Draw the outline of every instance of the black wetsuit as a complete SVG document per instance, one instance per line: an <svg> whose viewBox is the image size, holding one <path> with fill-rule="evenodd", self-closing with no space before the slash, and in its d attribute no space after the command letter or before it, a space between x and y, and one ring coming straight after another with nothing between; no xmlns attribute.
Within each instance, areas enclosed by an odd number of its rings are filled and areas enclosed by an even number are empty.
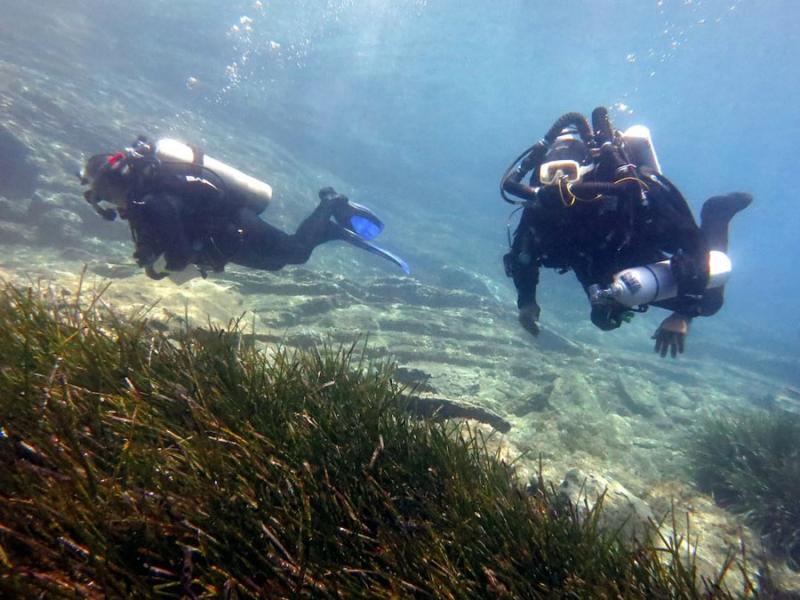
<svg viewBox="0 0 800 600"><path fill-rule="evenodd" d="M713 249L727 251L728 222L735 212L728 215L728 196L711 198L703 208L703 227L698 227L683 196L665 177L646 169L639 169L635 174L644 185L632 180L623 195L596 200L574 201L570 207L555 187L545 189L535 204L524 209L510 252L505 258L507 272L513 279L517 290L519 308L535 304L540 266L574 271L585 290L594 283L605 286L611 283L614 274L626 268L645 265L670 258L678 281L678 296L653 304L691 317L713 315L723 304L723 288L705 289L708 279L708 250ZM592 307L592 323L605 330L614 329L621 324L626 307L614 304Z"/></svg>
<svg viewBox="0 0 800 600"><path fill-rule="evenodd" d="M165 274L154 272L153 263L163 253L168 271L181 271L190 264L196 264L203 269L219 271L229 262L252 268L276 271L289 264L302 264L308 260L314 248L323 243L342 238L342 228L330 220L334 209L331 202L323 201L300 225L293 236L263 221L256 209L205 179L181 174L171 174L146 183L131 193L122 217L128 219L136 246L134 257L151 278L161 279Z"/></svg>

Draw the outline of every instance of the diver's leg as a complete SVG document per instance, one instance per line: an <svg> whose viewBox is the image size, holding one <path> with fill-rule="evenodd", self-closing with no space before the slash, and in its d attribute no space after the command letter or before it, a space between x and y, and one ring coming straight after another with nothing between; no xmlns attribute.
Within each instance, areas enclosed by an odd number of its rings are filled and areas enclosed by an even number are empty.
<svg viewBox="0 0 800 600"><path fill-rule="evenodd" d="M728 230L731 219L740 211L749 206L753 199L750 194L738 192L720 196L712 197L705 202L701 211L701 229L710 250L715 250L727 252L728 246Z"/></svg>
<svg viewBox="0 0 800 600"><path fill-rule="evenodd" d="M324 187L319 192L321 203L329 206L331 210L333 219L340 225L364 240L371 240L378 236L383 230L384 224L371 209L365 206L352 202L345 196L336 192L332 187Z"/></svg>
<svg viewBox="0 0 800 600"><path fill-rule="evenodd" d="M242 233L238 249L229 262L252 268L276 271L289 264L303 264L309 259L314 248L323 243L341 238L341 227L331 221L331 207L321 203L301 224L294 235L290 235L260 219L254 212L248 209L241 209L239 216Z"/></svg>
<svg viewBox="0 0 800 600"><path fill-rule="evenodd" d="M751 195L746 193L737 192L721 196L716 196L709 199L704 203L701 212L701 228L709 249L724 252L728 251L728 243L729 223L736 214L751 204L753 199ZM700 316L710 316L719 311L724 302L724 286L707 289L703 294L698 308Z"/></svg>
<svg viewBox="0 0 800 600"><path fill-rule="evenodd" d="M317 246L326 242L339 239L344 239L341 231L342 227L330 220L341 205L346 205L348 201L346 197L338 195L328 196L320 192L320 202L311 214L303 220L292 237L295 244L308 249L308 255Z"/></svg>

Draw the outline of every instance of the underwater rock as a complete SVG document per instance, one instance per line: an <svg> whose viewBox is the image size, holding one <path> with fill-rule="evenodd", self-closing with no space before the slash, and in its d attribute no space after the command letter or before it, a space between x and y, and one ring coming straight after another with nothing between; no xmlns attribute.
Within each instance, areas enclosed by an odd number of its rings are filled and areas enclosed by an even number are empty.
<svg viewBox="0 0 800 600"><path fill-rule="evenodd" d="M785 387L772 397L773 402L775 407L785 411L800 414L800 389L790 386Z"/></svg>
<svg viewBox="0 0 800 600"><path fill-rule="evenodd" d="M30 160L30 152L28 146L17 138L14 134L5 127L0 124L0 193L10 199L29 198L37 188L39 176L39 170Z"/></svg>
<svg viewBox="0 0 800 600"><path fill-rule="evenodd" d="M41 241L70 242L79 242L82 238L83 219L79 215L72 211L61 208L55 208L42 215L39 221L39 228Z"/></svg>
<svg viewBox="0 0 800 600"><path fill-rule="evenodd" d="M367 288L368 294L366 300L373 302L390 303L402 303L411 305L438 308L463 308L478 309L487 307L487 301L485 297L457 290L435 288L408 278L397 278L379 278Z"/></svg>
<svg viewBox="0 0 800 600"><path fill-rule="evenodd" d="M579 420L585 420L589 414L593 413L597 415L603 414L594 386L587 378L578 373L570 373L557 377L553 380L553 386L548 399L549 403L560 412L567 414L578 413Z"/></svg>
<svg viewBox="0 0 800 600"><path fill-rule="evenodd" d="M633 428L628 418L622 416L614 413L610 413L605 421L607 428L605 439L608 444L621 448L627 448L631 446L633 435Z"/></svg>
<svg viewBox="0 0 800 600"><path fill-rule="evenodd" d="M458 290L490 298L493 294L483 279L477 274L458 266L444 265L438 274L439 276L439 282L445 289Z"/></svg>
<svg viewBox="0 0 800 600"><path fill-rule="evenodd" d="M636 379L623 375L618 375L616 379L616 390L624 408L634 414L646 417L664 417L665 413L659 401L650 386L645 386L641 380Z"/></svg>
<svg viewBox="0 0 800 600"><path fill-rule="evenodd" d="M286 270L280 277L271 272L230 269L230 275L222 278L233 280L242 293L249 294L261 294L266 293L279 296L307 296L312 297L338 294L342 292L342 282L335 279L331 281L318 275L313 276L313 272L298 268Z"/></svg>
<svg viewBox="0 0 800 600"><path fill-rule="evenodd" d="M508 432L511 428L511 424L499 415L483 407L446 398L429 396L413 395L407 397L409 401L408 410L414 414L421 416L442 419L456 418L461 419L472 419L490 425L502 433Z"/></svg>
<svg viewBox="0 0 800 600"><path fill-rule="evenodd" d="M571 356L579 356L586 355L587 351L584 347L560 334L548 327L542 326L540 333L535 342L539 349L558 352Z"/></svg>
<svg viewBox="0 0 800 600"><path fill-rule="evenodd" d="M16 244L25 244L30 245L35 243L37 237L37 233L35 229L20 227L19 225L0 221L0 239L3 243Z"/></svg>
<svg viewBox="0 0 800 600"><path fill-rule="evenodd" d="M436 392L435 388L429 384L432 375L421 369L408 367L397 367L393 374L393 379L400 384L406 385L419 392Z"/></svg>
<svg viewBox="0 0 800 600"><path fill-rule="evenodd" d="M535 380L535 389L530 392L524 392L522 396L513 401L509 407L509 412L519 417L523 417L533 412L538 412L550 411L555 409L550 400L559 378L556 374L537 374ZM512 372L515 376L527 378L531 376L530 367L526 365L524 368L517 366L512 368Z"/></svg>
<svg viewBox="0 0 800 600"><path fill-rule="evenodd" d="M518 402L511 408L511 413L519 417L523 417L533 412L542 412L554 409L549 401L551 392L552 394L553 385L551 384L544 389L537 391Z"/></svg>
<svg viewBox="0 0 800 600"><path fill-rule="evenodd" d="M36 190L32 195L27 207L27 218L29 222L35 223L39 223L43 216L52 210L57 209L65 209L57 194L45 193L41 190Z"/></svg>
<svg viewBox="0 0 800 600"><path fill-rule="evenodd" d="M648 504L634 495L618 482L598 475L585 473L577 467L567 472L558 490L559 495L570 502L575 507L579 514L584 515L595 506L602 496L602 510L599 520L600 529L610 532L619 532L620 540L626 543L649 541L654 531L653 523L654 515Z"/></svg>
<svg viewBox="0 0 800 600"><path fill-rule="evenodd" d="M306 317L327 313L337 307L336 297L313 297L308 300L294 307L297 314Z"/></svg>
<svg viewBox="0 0 800 600"><path fill-rule="evenodd" d="M86 264L92 263L97 255L97 250L92 248L83 248L71 246L66 246L61 251L61 256L67 260L76 261Z"/></svg>
<svg viewBox="0 0 800 600"><path fill-rule="evenodd" d="M17 223L24 222L30 201L27 199L11 199L1 196L0 197L0 220L9 221Z"/></svg>

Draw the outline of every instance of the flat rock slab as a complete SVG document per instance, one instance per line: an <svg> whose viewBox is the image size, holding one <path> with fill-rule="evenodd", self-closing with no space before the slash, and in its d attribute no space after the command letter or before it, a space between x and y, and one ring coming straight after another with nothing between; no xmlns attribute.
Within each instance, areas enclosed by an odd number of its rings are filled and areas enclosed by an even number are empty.
<svg viewBox="0 0 800 600"><path fill-rule="evenodd" d="M648 541L655 530L653 525L655 517L649 505L633 494L617 481L595 474L588 473L576 468L567 472L558 490L559 495L570 502L582 514L586 514L597 506L602 497L602 510L599 523L601 529L610 532L618 532L621 540L626 543Z"/></svg>

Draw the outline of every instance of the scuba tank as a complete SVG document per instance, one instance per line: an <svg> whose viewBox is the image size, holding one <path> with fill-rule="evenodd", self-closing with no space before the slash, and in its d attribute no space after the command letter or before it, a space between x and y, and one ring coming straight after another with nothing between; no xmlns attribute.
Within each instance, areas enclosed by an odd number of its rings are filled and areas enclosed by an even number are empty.
<svg viewBox="0 0 800 600"><path fill-rule="evenodd" d="M601 304L610 300L629 307L640 306L675 297L678 293L677 283L671 269L669 259L649 265L625 269L615 275L611 284L606 289L594 284L588 288L591 304ZM709 280L706 288L715 288L724 285L730 276L732 265L729 257L723 252L712 250L709 254Z"/></svg>
<svg viewBox="0 0 800 600"><path fill-rule="evenodd" d="M635 125L628 128L622 135L622 139L625 151L630 161L638 167L647 167L660 174L662 173L661 168L654 147L650 131L645 125Z"/></svg>
<svg viewBox="0 0 800 600"><path fill-rule="evenodd" d="M189 165L196 165L211 172L223 182L228 193L241 199L246 206L252 209L257 213L262 213L272 199L272 189L270 185L238 170L210 156L195 148L175 139L164 138L153 144L153 150L156 158L165 163L185 163Z"/></svg>

